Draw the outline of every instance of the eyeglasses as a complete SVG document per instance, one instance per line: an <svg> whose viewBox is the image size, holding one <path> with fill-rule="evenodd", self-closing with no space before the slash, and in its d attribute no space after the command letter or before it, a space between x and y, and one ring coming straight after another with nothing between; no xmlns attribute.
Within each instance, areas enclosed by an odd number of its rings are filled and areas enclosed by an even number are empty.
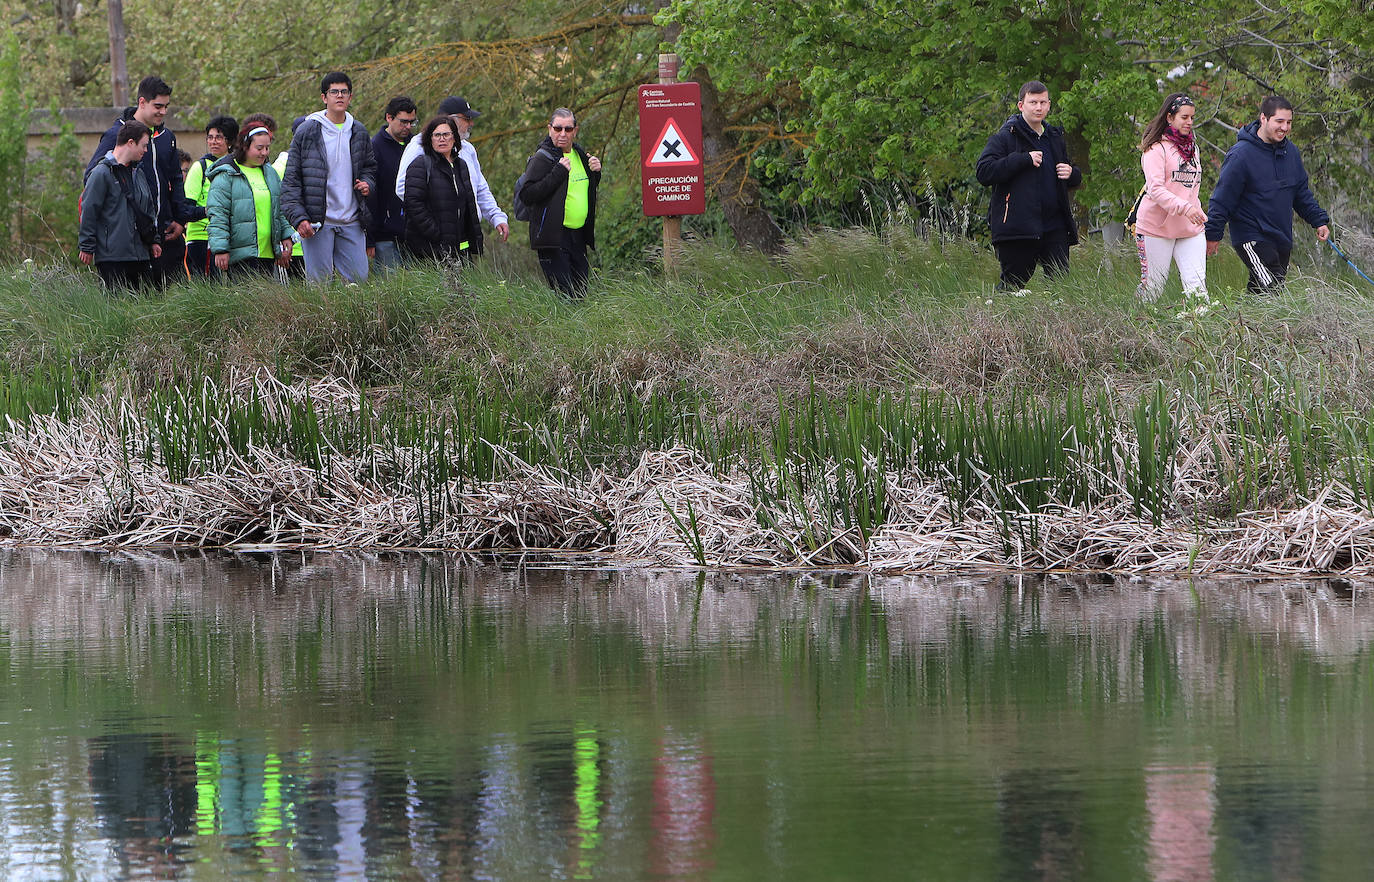
<svg viewBox="0 0 1374 882"><path fill-rule="evenodd" d="M351 89L329 89L326 94L331 97L345 97L351 95Z"/></svg>
<svg viewBox="0 0 1374 882"><path fill-rule="evenodd" d="M413 127L418 121L418 119L408 119L397 117L393 117L393 122L404 127Z"/></svg>
<svg viewBox="0 0 1374 882"><path fill-rule="evenodd" d="M437 131L431 134L431 140L440 140L451 139L454 137L452 133L447 131L441 132Z"/></svg>
<svg viewBox="0 0 1374 882"><path fill-rule="evenodd" d="M225 141L226 139L224 135L219 133L214 133L212 134L207 134L205 138L207 142L210 141Z"/></svg>
<svg viewBox="0 0 1374 882"><path fill-rule="evenodd" d="M551 125L549 127L551 131L558 133L571 132L575 131L577 127L576 124L567 126Z"/></svg>

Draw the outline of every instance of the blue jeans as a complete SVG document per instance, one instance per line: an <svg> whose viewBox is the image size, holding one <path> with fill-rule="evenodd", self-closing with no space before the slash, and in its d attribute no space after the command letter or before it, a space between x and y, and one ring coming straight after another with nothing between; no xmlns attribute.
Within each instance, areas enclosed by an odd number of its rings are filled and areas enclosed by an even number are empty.
<svg viewBox="0 0 1374 882"><path fill-rule="evenodd" d="M399 268L402 263L402 254L397 242L393 240L379 240L374 243L375 253L374 261L378 268L383 269Z"/></svg>

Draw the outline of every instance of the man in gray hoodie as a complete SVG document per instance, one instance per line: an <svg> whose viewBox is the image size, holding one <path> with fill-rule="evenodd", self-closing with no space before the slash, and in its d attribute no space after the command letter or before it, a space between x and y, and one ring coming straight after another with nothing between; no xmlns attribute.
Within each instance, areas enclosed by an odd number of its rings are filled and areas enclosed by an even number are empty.
<svg viewBox="0 0 1374 882"><path fill-rule="evenodd" d="M321 82L322 110L310 115L294 134L282 187L282 210L300 235L307 278L326 281L336 269L347 281L360 282L368 275L365 230L370 221L366 198L375 186L377 165L367 129L348 112L352 94L351 78L341 72L330 72Z"/></svg>
<svg viewBox="0 0 1374 882"><path fill-rule="evenodd" d="M93 167L83 191L79 240L79 256L83 264L94 265L108 292L119 288L138 289L152 278L152 260L161 257L161 233L157 224L157 201L151 192L144 175L134 173L133 167L139 164L148 150L151 129L139 122L131 121L123 124L116 132L113 149Z"/></svg>

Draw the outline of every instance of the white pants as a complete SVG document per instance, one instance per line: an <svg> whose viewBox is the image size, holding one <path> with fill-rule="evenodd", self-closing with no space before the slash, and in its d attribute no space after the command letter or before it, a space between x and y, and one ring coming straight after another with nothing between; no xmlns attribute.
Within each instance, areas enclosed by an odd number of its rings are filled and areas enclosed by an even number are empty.
<svg viewBox="0 0 1374 882"><path fill-rule="evenodd" d="M1201 231L1193 237L1175 239L1161 238L1143 234L1135 235L1141 263L1141 281L1137 292L1144 300L1153 301L1159 297L1168 276L1171 262L1177 262L1184 292L1189 295L1205 294L1206 248L1205 234Z"/></svg>

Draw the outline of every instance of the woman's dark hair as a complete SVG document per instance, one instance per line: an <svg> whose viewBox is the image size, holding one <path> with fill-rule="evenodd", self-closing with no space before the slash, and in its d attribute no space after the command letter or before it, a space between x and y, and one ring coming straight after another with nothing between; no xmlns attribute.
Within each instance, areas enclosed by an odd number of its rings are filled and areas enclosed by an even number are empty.
<svg viewBox="0 0 1374 882"><path fill-rule="evenodd" d="M208 136L210 129L217 129L224 135L226 143L231 145L236 141L239 131L239 124L234 117L226 115L212 117L205 127L205 132Z"/></svg>
<svg viewBox="0 0 1374 882"><path fill-rule="evenodd" d="M432 144L432 134L439 126L444 125L448 126L454 137L453 146L457 147L458 134L456 126L450 117L445 115L432 117L425 125L421 134L421 145L424 151L438 155Z"/></svg>
<svg viewBox="0 0 1374 882"><path fill-rule="evenodd" d="M1194 102L1186 93L1175 92L1166 97L1159 111L1146 127L1140 145L1141 152L1146 152L1156 143L1163 139L1164 134L1169 125L1169 116L1175 114L1184 106L1194 106Z"/></svg>
<svg viewBox="0 0 1374 882"><path fill-rule="evenodd" d="M246 162L247 151L251 145L252 139L257 136L265 134L271 137L272 131L262 124L245 128L240 137L235 141L232 151L234 161L241 164Z"/></svg>

